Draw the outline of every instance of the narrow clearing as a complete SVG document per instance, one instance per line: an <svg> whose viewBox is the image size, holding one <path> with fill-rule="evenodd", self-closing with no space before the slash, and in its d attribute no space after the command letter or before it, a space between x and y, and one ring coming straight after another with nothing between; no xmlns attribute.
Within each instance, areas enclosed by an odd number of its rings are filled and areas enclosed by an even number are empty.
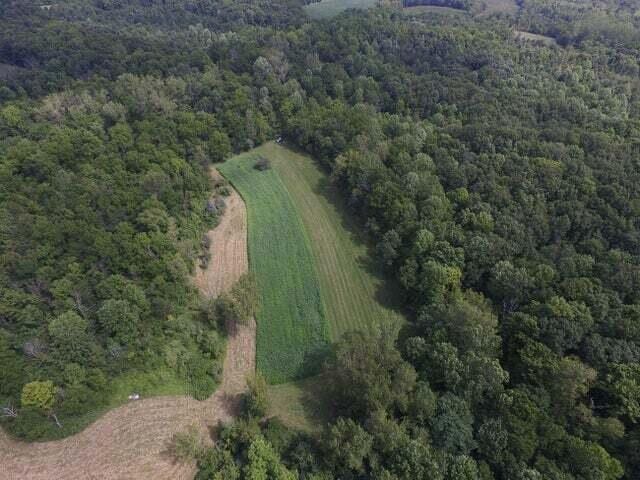
<svg viewBox="0 0 640 480"><path fill-rule="evenodd" d="M241 275L247 272L248 266L247 239L247 216L244 202L238 193L233 188L231 195L225 198L225 212L218 226L207 233L210 241L211 257L207 269L196 268L196 274L194 280L196 286L205 297L215 297L220 293L231 288ZM222 177L217 170L212 169L212 176L215 181Z"/></svg>
<svg viewBox="0 0 640 480"><path fill-rule="evenodd" d="M196 465L175 463L167 450L173 435L193 424L200 426L202 438L210 438L209 429L221 422L228 422L238 412L240 396L244 389L246 376L255 370L255 322L248 326L239 326L230 333L221 384L215 393L206 401L198 401L186 396L156 397L129 403L108 412L77 435L58 441L28 444L11 440L0 429L0 448L1 456L0 477L7 480L140 479L168 480L181 479L193 479ZM198 268L194 281L204 296L214 297L232 285L248 270L246 209L240 196L233 190L227 199L227 207L219 225L208 233L211 240L211 260L205 272ZM215 179L219 174L213 169L212 175Z"/></svg>
<svg viewBox="0 0 640 480"><path fill-rule="evenodd" d="M290 195L275 169L256 170L256 151L252 150L230 159L220 167L220 171L238 191L246 202L249 227L248 237L250 264L260 296L260 310L258 314L257 353L257 367L269 383L281 383L305 377L316 370L318 356L327 348L328 332L317 275L308 238Z"/></svg>

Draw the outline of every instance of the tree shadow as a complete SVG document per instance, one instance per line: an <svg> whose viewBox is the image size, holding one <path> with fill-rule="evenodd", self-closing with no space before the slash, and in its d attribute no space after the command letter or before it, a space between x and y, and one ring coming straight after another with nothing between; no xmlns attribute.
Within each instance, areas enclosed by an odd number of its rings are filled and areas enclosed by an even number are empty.
<svg viewBox="0 0 640 480"><path fill-rule="evenodd" d="M331 391L326 387L331 383L327 373L322 373L315 376L311 377L295 382L300 391L300 403L304 415L312 426L323 427L335 417L335 410L332 403Z"/></svg>
<svg viewBox="0 0 640 480"><path fill-rule="evenodd" d="M364 253L356 258L357 265L373 277L377 286L374 297L377 302L384 307L400 315L405 314L402 305L402 293L400 285L385 272L382 264L378 261L372 239L364 230L363 219L359 219L356 212L347 203L343 192L331 181L329 169L315 160L311 159L314 167L323 173L319 181L311 186L314 193L323 197L336 212L341 226L355 244L364 248Z"/></svg>
<svg viewBox="0 0 640 480"><path fill-rule="evenodd" d="M294 377L294 381L303 381L307 378L316 376L322 372L322 368L331 352L331 346L327 341L323 341L309 348L305 353L300 367Z"/></svg>

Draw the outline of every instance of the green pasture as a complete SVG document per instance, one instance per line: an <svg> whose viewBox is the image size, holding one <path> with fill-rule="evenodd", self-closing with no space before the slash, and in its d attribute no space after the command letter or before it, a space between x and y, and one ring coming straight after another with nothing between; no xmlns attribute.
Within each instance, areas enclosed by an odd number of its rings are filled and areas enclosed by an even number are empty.
<svg viewBox="0 0 640 480"><path fill-rule="evenodd" d="M261 171L254 168L259 155L255 150L237 156L221 165L219 170L228 179L244 198L247 207L248 221L248 238L250 267L255 276L260 296L260 307L257 317L257 367L270 383L280 383L305 377L317 370L320 359L328 347L328 332L318 279L308 238L291 198L277 172L272 169Z"/></svg>
<svg viewBox="0 0 640 480"><path fill-rule="evenodd" d="M383 282L381 274L361 235L360 228L346 211L342 194L332 186L326 173L310 157L273 143L268 143L253 151L270 159L292 198L310 241L316 270L318 274L331 340L335 341L347 330L366 330L381 321L401 321L401 316L389 306L393 304L394 293L389 282Z"/></svg>
<svg viewBox="0 0 640 480"><path fill-rule="evenodd" d="M366 9L375 7L379 2L376 0L323 0L319 2L308 4L304 8L308 16L315 20L331 18L348 9Z"/></svg>

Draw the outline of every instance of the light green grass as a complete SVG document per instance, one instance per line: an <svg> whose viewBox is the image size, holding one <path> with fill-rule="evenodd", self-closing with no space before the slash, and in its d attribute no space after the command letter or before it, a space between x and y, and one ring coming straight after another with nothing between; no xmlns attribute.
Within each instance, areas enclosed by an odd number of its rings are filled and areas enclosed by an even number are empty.
<svg viewBox="0 0 640 480"><path fill-rule="evenodd" d="M315 20L331 18L339 14L348 9L366 9L375 7L378 3L378 0L323 0L319 2L306 5L304 9L309 17Z"/></svg>
<svg viewBox="0 0 640 480"><path fill-rule="evenodd" d="M341 193L332 186L327 175L310 157L273 143L269 143L257 148L253 152L268 158L287 189L301 218L310 242L328 322L331 341L337 340L345 331L359 329L363 330L373 328L380 321L403 322L403 317L389 307L395 296L388 282L384 283L381 276L372 266L372 260L355 220L348 214ZM270 410L269 415L277 416L289 427L309 432L319 431L330 417L330 400L326 396L323 388L324 382L321 377L313 377L302 381L269 387Z"/></svg>
<svg viewBox="0 0 640 480"><path fill-rule="evenodd" d="M426 14L451 15L466 15L470 14L465 10L441 6L437 6L421 5L417 6L405 7L401 9L401 13L406 16L416 16Z"/></svg>
<svg viewBox="0 0 640 480"><path fill-rule="evenodd" d="M276 416L287 426L294 429L310 433L319 432L324 424L330 420L331 414L329 406L330 402L325 385L328 380L320 376L316 376L296 382L278 385L268 386L269 407L268 416Z"/></svg>
<svg viewBox="0 0 640 480"><path fill-rule="evenodd" d="M253 151L268 158L289 192L311 242L311 247L326 312L331 340L336 341L348 330L369 330L381 321L401 322L403 317L388 306L393 304L394 294L389 282L384 283L380 274L375 267L366 245L355 222L347 213L341 194L332 186L326 173L309 157L273 143L268 143Z"/></svg>
<svg viewBox="0 0 640 480"><path fill-rule="evenodd" d="M328 331L320 292L320 288L308 239L301 221L286 188L275 170L258 171L254 168L258 152L254 150L231 159L220 166L219 170L233 185L245 200L248 218L248 238L250 267L255 276L260 296L260 308L257 315L257 367L270 383L280 383L305 377L317 370L319 359L328 347Z"/></svg>

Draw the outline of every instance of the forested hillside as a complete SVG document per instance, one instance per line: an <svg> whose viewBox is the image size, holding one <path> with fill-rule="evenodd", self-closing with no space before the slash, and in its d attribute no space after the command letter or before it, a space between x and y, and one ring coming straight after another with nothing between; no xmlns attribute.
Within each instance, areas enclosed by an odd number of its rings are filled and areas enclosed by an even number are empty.
<svg viewBox="0 0 640 480"><path fill-rule="evenodd" d="M50 381L65 392L50 409L72 432L78 415L95 411L109 401L110 382L132 371L149 372L171 368L169 381L181 383L192 381L198 398L211 393L217 375L216 364L225 348L215 326L200 322L199 304L187 281L195 258L201 253L200 237L218 214L207 207L209 189L204 170L210 150L220 151L219 139L228 146L228 140L211 115L178 111L176 101L187 82L175 79L164 80L123 76L107 90L54 94L34 105L14 104L3 107L0 114L4 139L0 171L1 235L0 346L3 362L2 394L18 401L22 386L30 381ZM6 425L16 433L27 437L57 435L33 424L50 425L35 411L24 410ZM142 376L129 381L143 383Z"/></svg>
<svg viewBox="0 0 640 480"><path fill-rule="evenodd" d="M633 2L521 1L516 15L438 17L428 12L408 19L396 7L346 12L328 21L304 22L301 6L274 0L250 4L223 2L113 2L78 0L43 10L24 1L4 4L0 24L0 64L9 65L0 90L0 359L0 401L14 413L2 419L6 430L29 439L56 435L52 411L73 418L96 406L118 374L167 368L183 378L196 375L212 387L216 373L202 368L219 357L222 333L199 307L186 278L198 254L202 231L217 217L207 206L206 166L278 136L315 157L330 174L374 246L376 259L402 288L402 303L410 322L400 331L346 333L323 363L333 418L319 436L295 431L274 419L264 420L261 382L253 383L246 415L220 432L216 449L197 450L201 478L595 480L632 479L640 477L640 163L640 104L638 14ZM518 40L515 30L553 36L558 45Z"/></svg>

